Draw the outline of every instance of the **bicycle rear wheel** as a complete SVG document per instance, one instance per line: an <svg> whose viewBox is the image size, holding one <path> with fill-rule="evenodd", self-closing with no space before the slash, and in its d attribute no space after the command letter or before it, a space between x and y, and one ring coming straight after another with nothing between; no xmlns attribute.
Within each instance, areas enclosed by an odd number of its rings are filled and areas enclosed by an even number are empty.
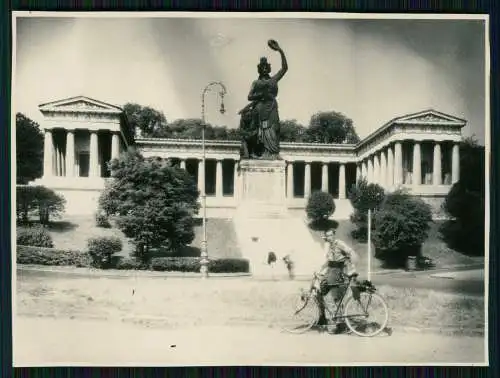
<svg viewBox="0 0 500 378"><path fill-rule="evenodd" d="M319 307L315 299L307 294L301 294L297 293L286 296L280 303L279 310L281 316L279 318L280 323L280 328L286 332L298 334L306 332L316 324L319 318L320 312Z"/></svg>
<svg viewBox="0 0 500 378"><path fill-rule="evenodd" d="M377 335L386 327L389 320L389 313L387 305L382 297L376 293L361 292L358 300L352 297L346 302L344 313L346 324L351 331L356 334L363 337L372 337Z"/></svg>

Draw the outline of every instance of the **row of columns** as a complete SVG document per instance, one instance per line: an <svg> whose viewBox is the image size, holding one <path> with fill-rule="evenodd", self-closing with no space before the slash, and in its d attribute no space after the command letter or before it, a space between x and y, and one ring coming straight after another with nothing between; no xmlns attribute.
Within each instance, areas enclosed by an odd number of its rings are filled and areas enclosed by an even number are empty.
<svg viewBox="0 0 500 378"><path fill-rule="evenodd" d="M294 176L293 161L289 161L287 164L287 195L289 199L293 198L294 194ZM307 198L311 195L311 162L305 162L304 179L304 197ZM339 199L345 199L346 197L345 182L346 184L345 171L345 163L339 163L339 177L338 182L339 188ZM329 184L328 163L322 163L322 170L321 191L328 192Z"/></svg>
<svg viewBox="0 0 500 378"><path fill-rule="evenodd" d="M51 129L46 129L44 137L44 176L51 176L55 175L73 177L78 175L75 171L75 130L66 130L65 139L65 149L60 146L56 146L54 142L54 136ZM97 177L100 175L99 168L99 140L97 131L89 130L89 177ZM111 143L111 159L118 158L120 151L120 137L118 132L112 132ZM65 150L65 155L61 152Z"/></svg>
<svg viewBox="0 0 500 378"><path fill-rule="evenodd" d="M357 165L356 174L357 179L364 176L369 182L373 182L385 186L397 186L403 184L403 154L401 142L396 142L393 146L389 146L385 149L378 151L369 157L363 160L360 165ZM421 185L421 165L422 161L421 142L414 142L413 146L412 167L412 185ZM442 157L441 144L435 141L433 148L433 174L432 185L442 185ZM452 147L452 167L451 178L452 184L456 183L459 179L459 143L454 143Z"/></svg>
<svg viewBox="0 0 500 378"><path fill-rule="evenodd" d="M222 165L224 159L216 159L216 178L215 185L216 191L215 196L219 198L223 196L223 163ZM205 192L205 165L203 159L199 159L198 162L198 170L197 185L199 190L203 193ZM233 188L233 196L235 196L237 192L237 173L238 165L236 159L234 162L234 168L233 181L234 179ZM180 162L180 166L182 169L186 169L186 160L181 158Z"/></svg>

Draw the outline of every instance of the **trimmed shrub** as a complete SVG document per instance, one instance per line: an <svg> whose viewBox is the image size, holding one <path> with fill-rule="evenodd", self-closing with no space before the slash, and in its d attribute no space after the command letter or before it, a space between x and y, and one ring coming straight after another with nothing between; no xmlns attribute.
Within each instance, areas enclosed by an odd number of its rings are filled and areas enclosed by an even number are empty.
<svg viewBox="0 0 500 378"><path fill-rule="evenodd" d="M421 199L401 191L398 191L391 194L387 195L379 210L376 211L374 218L375 229L373 233L373 242L377 251L376 257L380 258L392 265L398 266L404 263L408 256L420 256L420 251L422 243L426 240L432 219L432 214L430 206Z"/></svg>
<svg viewBox="0 0 500 378"><path fill-rule="evenodd" d="M102 228L111 228L111 223L110 223L107 215L101 212L97 212L95 218L96 222L96 226Z"/></svg>
<svg viewBox="0 0 500 378"><path fill-rule="evenodd" d="M357 227L351 232L351 236L358 241L367 242L368 226L368 209L377 210L383 202L385 195L384 189L380 185L372 183L368 184L367 179L361 179L358 183L351 188L348 196L354 210L350 217L351 222ZM372 221L372 230L374 230L374 225Z"/></svg>
<svg viewBox="0 0 500 378"><path fill-rule="evenodd" d="M335 209L335 205L334 200L332 195L326 192L318 191L314 191L311 195L308 200L306 208L306 212L309 219L314 223L320 223L327 220L334 213Z"/></svg>
<svg viewBox="0 0 500 378"><path fill-rule="evenodd" d="M87 242L88 246L88 253L91 258L92 266L99 268L109 268L111 264L111 256L116 253L122 251L122 241L118 237L110 236L103 237L90 238Z"/></svg>
<svg viewBox="0 0 500 378"><path fill-rule="evenodd" d="M52 248L53 246L53 242L52 238L46 229L40 226L36 227L18 228L16 231L16 239L18 245L31 246L39 247Z"/></svg>
<svg viewBox="0 0 500 378"><path fill-rule="evenodd" d="M159 257L151 259L151 269L155 271L189 272L193 272L198 273L200 270L200 259L196 257ZM210 273L249 273L249 262L245 259L216 259L214 260L209 260L208 268Z"/></svg>
<svg viewBox="0 0 500 378"><path fill-rule="evenodd" d="M147 270L149 267L136 259L132 258L118 258L116 262L113 267L114 269L123 270Z"/></svg>
<svg viewBox="0 0 500 378"><path fill-rule="evenodd" d="M18 264L28 264L52 266L64 266L89 267L89 261L88 256L80 251L72 250L62 250L58 249L37 247L31 246L17 245L17 249L16 260Z"/></svg>
<svg viewBox="0 0 500 378"><path fill-rule="evenodd" d="M232 259L226 258L228 259L220 259L210 260L208 266L209 272L218 273L249 273L249 261L245 259Z"/></svg>

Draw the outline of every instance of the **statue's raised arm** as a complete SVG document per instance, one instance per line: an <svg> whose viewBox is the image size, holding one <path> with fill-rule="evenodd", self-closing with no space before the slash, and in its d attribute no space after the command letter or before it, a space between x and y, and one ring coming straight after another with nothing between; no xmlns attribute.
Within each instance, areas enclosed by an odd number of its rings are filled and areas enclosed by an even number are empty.
<svg viewBox="0 0 500 378"><path fill-rule="evenodd" d="M272 77L273 80L278 81L283 77L288 70L288 66L287 62L286 57L282 49L279 45L277 41L271 39L268 41L268 45L273 51L278 51L281 57L281 69L273 76Z"/></svg>

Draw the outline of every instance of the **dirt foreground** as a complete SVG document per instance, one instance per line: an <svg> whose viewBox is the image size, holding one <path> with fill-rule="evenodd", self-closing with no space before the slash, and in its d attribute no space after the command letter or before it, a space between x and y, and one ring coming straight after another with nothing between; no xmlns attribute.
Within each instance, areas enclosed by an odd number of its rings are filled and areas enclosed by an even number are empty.
<svg viewBox="0 0 500 378"><path fill-rule="evenodd" d="M180 366L203 365L334 365L338 366L367 365L441 365L445 364L478 365L485 361L483 339L475 337L454 337L432 334L421 334L395 333L391 336L368 338L312 332L300 335L286 334L274 329L251 326L247 327L211 326L173 329L151 328L114 321L100 321L18 317L14 329L14 366L66 366L70 365L85 366Z"/></svg>

